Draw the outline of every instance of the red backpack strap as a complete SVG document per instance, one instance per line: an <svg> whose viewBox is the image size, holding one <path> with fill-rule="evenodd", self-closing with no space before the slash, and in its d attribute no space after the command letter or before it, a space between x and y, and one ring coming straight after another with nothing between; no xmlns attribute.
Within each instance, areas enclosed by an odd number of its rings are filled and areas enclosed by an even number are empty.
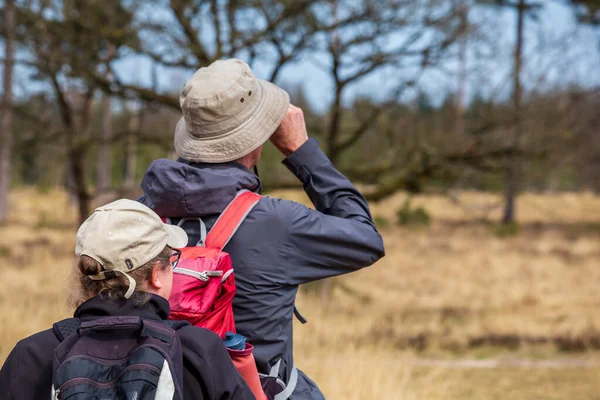
<svg viewBox="0 0 600 400"><path fill-rule="evenodd" d="M249 213L260 200L263 196L246 190L240 192L222 213L206 237L206 248L214 248L223 249L227 244L239 227Z"/></svg>

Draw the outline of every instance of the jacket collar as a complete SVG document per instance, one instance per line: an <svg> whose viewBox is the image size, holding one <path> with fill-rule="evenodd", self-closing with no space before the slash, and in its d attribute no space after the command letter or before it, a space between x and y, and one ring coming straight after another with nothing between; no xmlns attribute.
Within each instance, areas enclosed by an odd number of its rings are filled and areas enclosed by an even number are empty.
<svg viewBox="0 0 600 400"><path fill-rule="evenodd" d="M110 316L137 316L144 319L167 320L170 313L170 309L168 301L164 298L153 293L149 302L142 306L137 306L130 300L124 299L114 300L110 300L101 295L94 297L81 304L74 313L74 317L83 319Z"/></svg>
<svg viewBox="0 0 600 400"><path fill-rule="evenodd" d="M215 164L216 163L204 163L191 161L181 158L177 158L176 162L182 163L191 166L198 168L235 168L239 170L243 173L250 174L254 173L244 165L235 161Z"/></svg>
<svg viewBox="0 0 600 400"><path fill-rule="evenodd" d="M214 216L220 214L235 197L239 191L244 189L257 193L261 192L261 183L259 178L245 166L236 162L216 164L195 163L180 159L176 161L165 159L160 159L153 162L149 167L142 181L143 196L138 200L153 210L162 217L189 218L200 218Z"/></svg>
<svg viewBox="0 0 600 400"><path fill-rule="evenodd" d="M231 173L233 178L230 183L241 187L241 189L245 189L260 194L262 193L262 183L257 172L259 168L255 167L253 171L244 165L235 161L215 164L216 163L202 163L186 160L182 158L177 158L176 162L184 164L194 168L207 170L214 169L232 169L236 172Z"/></svg>

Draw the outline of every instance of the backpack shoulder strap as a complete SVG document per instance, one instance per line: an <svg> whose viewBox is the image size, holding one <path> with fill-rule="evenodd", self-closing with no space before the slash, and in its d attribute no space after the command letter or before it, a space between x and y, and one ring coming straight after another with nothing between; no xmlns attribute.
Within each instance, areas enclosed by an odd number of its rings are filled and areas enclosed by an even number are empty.
<svg viewBox="0 0 600 400"><path fill-rule="evenodd" d="M81 320L78 318L68 318L61 321L59 321L53 324L53 331L56 336L60 342L64 341L67 337L74 333L78 331L81 325Z"/></svg>
<svg viewBox="0 0 600 400"><path fill-rule="evenodd" d="M80 329L82 323L79 318L68 318L57 322L53 324L53 331L56 336L60 342L64 341L67 337L76 332ZM187 325L191 325L188 321L168 320L162 320L161 323L175 331Z"/></svg>
<svg viewBox="0 0 600 400"><path fill-rule="evenodd" d="M176 331L183 327L184 326L191 325L188 321L178 320L162 320L161 322L168 327Z"/></svg>
<svg viewBox="0 0 600 400"><path fill-rule="evenodd" d="M263 196L246 190L239 192L232 202L227 207L215 223L213 227L208 234L206 238L206 247L222 249L226 246L246 217Z"/></svg>

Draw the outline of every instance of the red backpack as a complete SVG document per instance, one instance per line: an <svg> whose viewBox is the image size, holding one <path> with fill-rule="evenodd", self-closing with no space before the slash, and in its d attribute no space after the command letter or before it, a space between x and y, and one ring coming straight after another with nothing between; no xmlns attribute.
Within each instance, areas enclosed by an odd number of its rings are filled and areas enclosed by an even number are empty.
<svg viewBox="0 0 600 400"><path fill-rule="evenodd" d="M171 309L170 319L188 321L193 325L211 330L224 339L227 332L236 332L232 304L236 289L231 258L223 249L249 213L262 197L250 191L241 191L220 216L208 234L203 222L199 218L201 238L197 246L181 249L181 256L173 274L173 286L169 301ZM247 342L245 350L228 350L234 364L258 400L266 399L252 353L252 346ZM164 223L170 223L169 218L163 218ZM187 219L183 219L178 222L180 226Z"/></svg>
<svg viewBox="0 0 600 400"><path fill-rule="evenodd" d="M235 332L235 327L232 303L236 290L232 263L229 254L222 250L231 238L248 214L262 197L250 191L241 191L227 207L215 223L208 235L203 222L199 220L201 227L201 238L197 246L181 249L181 256L174 271L172 291L169 300L171 308L170 320L185 320L196 326L208 329L223 337L228 331ZM186 221L181 219L179 225Z"/></svg>

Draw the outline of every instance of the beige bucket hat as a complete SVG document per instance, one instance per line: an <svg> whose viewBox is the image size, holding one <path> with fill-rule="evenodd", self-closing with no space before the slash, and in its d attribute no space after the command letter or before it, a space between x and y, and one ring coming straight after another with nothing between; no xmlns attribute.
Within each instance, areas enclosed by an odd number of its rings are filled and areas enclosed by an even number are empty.
<svg viewBox="0 0 600 400"><path fill-rule="evenodd" d="M180 96L180 104L183 115L176 127L174 140L175 150L181 158L194 162L219 163L232 161L247 155L266 142L275 131L287 113L290 98L286 91L266 81L255 78L249 66L239 59L217 60L207 67L200 68L185 85Z"/></svg>

